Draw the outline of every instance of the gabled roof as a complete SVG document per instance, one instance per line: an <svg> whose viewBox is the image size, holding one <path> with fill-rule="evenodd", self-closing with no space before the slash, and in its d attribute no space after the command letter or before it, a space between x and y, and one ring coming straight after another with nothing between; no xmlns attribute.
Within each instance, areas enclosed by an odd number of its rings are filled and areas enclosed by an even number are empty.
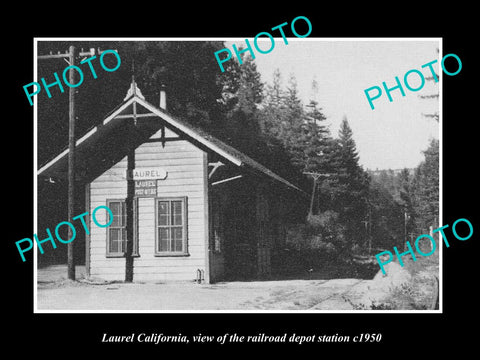
<svg viewBox="0 0 480 360"><path fill-rule="evenodd" d="M128 94L125 100L105 117L102 123L92 128L76 141L75 155L76 159L76 173L81 177L92 180L108 168L126 156L132 145L136 148L147 140L164 125L185 137L201 145L237 166L246 167L253 171L264 175L289 187L302 192L299 188L240 151L216 138L202 129L197 128L173 116L167 112L147 102L142 95L133 91ZM41 176L52 176L63 177L66 172L68 160L68 148L40 167L37 174ZM136 126L131 120L135 113Z"/></svg>

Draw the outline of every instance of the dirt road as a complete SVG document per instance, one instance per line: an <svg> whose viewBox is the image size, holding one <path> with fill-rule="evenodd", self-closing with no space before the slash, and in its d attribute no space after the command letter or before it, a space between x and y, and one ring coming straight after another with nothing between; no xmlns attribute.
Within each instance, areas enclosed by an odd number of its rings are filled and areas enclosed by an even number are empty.
<svg viewBox="0 0 480 360"><path fill-rule="evenodd" d="M386 290L378 288L374 280L347 279L319 280L292 280L270 281L230 282L213 284L179 283L114 283L94 284L81 281L65 280L66 269L63 265L44 269L38 271L37 310L100 310L113 311L132 310L137 311L188 310L203 310L207 311L224 310L359 310L358 304L364 304L374 300L379 301L388 294ZM77 271L77 277L82 279L82 268Z"/></svg>

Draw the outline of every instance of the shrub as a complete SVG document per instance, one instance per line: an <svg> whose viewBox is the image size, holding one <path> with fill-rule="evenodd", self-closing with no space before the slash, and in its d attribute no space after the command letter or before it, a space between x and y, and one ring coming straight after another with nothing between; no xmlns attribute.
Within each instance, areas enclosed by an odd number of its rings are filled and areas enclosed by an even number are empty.
<svg viewBox="0 0 480 360"><path fill-rule="evenodd" d="M340 260L344 262L350 259L350 251L345 232L345 227L340 223L338 213L329 210L320 214L308 216L306 224L297 224L290 227L287 231L287 239L286 244L291 256L294 256L299 259L297 263L303 261L303 266L317 268L331 262L338 263Z"/></svg>

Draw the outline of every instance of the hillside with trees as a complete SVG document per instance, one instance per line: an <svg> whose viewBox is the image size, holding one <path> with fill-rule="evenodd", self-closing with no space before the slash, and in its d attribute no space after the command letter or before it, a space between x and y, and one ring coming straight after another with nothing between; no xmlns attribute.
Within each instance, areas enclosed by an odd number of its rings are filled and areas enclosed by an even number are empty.
<svg viewBox="0 0 480 360"><path fill-rule="evenodd" d="M438 139L432 139L424 153L424 159L416 168L397 171L389 170L371 171L370 175L372 180L371 185L370 199L372 206L371 235L374 240L374 247L381 248L390 248L394 246L402 246L407 239L412 243L420 235L429 233L430 227L437 228L439 221L439 143Z"/></svg>
<svg viewBox="0 0 480 360"><path fill-rule="evenodd" d="M332 134L326 123L327 119L320 104L313 97L306 105L301 101L295 77L291 75L285 80L278 69L274 71L272 84L264 84L253 60L246 56L241 65L235 59L226 63L225 73L219 72L213 53L225 46L220 41L96 42L83 41L76 44L77 48L117 49L123 62L118 71L92 79L86 77L77 95L77 133L79 137L96 124L110 111L122 102L133 75L147 101L157 105L161 85L166 85L168 97L168 111L220 138L304 189L311 197L299 210L298 223L288 231L290 248L331 261L347 258L354 252L361 252L403 244L406 238L428 232L428 226L438 223L438 141L433 140L425 153L425 160L412 171L406 170L396 173L385 170L375 173L363 169L359 162L360 156L347 117L343 118L338 134ZM55 101L50 101L42 92L39 96L38 119L43 122L38 126L38 162L40 166L62 150L66 144L68 129L64 114L68 114L68 93L55 93ZM62 42L40 42L38 48L40 53L64 51L69 45ZM39 185L39 202L62 196L52 196L52 191L63 192L64 188L54 189L49 182ZM50 75L64 64L53 62L39 64L39 77ZM60 220L56 214L46 212L39 217L39 228L46 228ZM316 82L312 80L312 90L316 90Z"/></svg>

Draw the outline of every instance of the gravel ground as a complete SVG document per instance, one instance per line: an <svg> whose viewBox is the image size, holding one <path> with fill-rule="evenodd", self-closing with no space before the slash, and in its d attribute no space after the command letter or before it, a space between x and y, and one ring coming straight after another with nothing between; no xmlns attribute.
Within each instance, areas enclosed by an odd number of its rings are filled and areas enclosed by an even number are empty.
<svg viewBox="0 0 480 360"><path fill-rule="evenodd" d="M127 283L115 282L95 283L85 280L83 267L77 267L77 281L66 280L66 266L52 266L38 270L37 303L37 310L85 311L90 310L122 311L126 310L159 311L163 310L188 311L242 310L246 311L265 310L279 311L286 310L369 310L372 303L377 303L387 299L394 285L401 285L406 277L400 275L386 279L380 276L373 280L349 279L315 280L291 280L269 281L227 282L214 284L178 283ZM431 303L434 286L424 290L425 303Z"/></svg>

